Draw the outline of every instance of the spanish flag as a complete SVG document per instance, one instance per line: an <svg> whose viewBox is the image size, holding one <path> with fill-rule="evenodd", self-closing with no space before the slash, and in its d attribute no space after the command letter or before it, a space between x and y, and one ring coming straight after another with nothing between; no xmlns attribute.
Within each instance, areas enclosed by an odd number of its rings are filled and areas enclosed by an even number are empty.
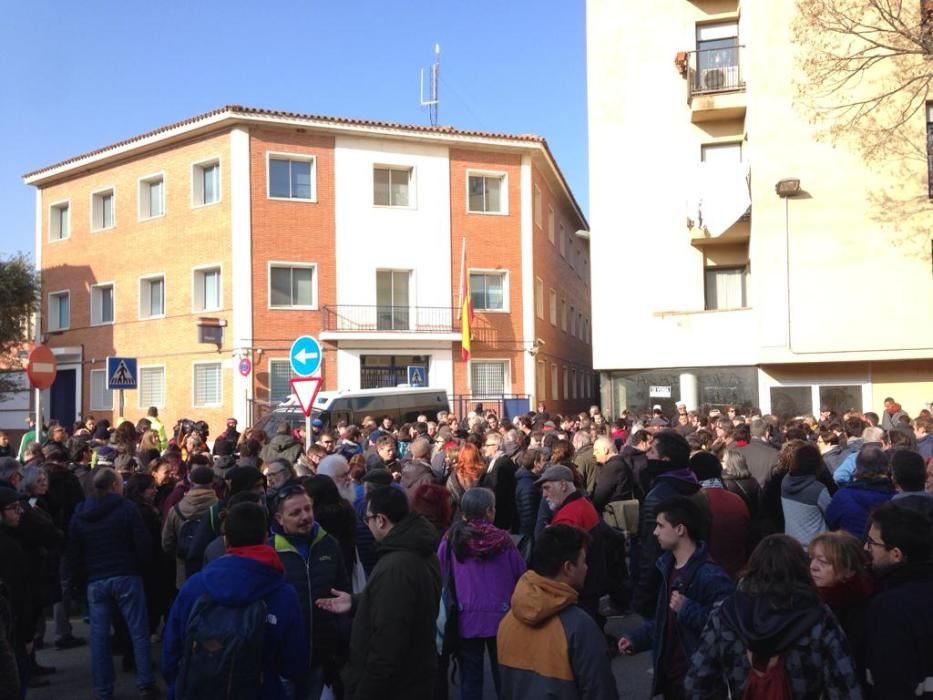
<svg viewBox="0 0 933 700"><path fill-rule="evenodd" d="M470 290L469 279L465 266L465 237L463 240L461 260L461 283L460 287L461 303L460 315L461 319L461 360L468 361L471 356L471 328L474 318L474 312Z"/></svg>

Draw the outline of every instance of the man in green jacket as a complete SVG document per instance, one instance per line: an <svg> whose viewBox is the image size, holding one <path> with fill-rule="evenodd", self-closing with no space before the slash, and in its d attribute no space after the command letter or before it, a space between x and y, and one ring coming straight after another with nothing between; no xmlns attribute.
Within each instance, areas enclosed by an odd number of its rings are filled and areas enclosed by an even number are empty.
<svg viewBox="0 0 933 700"><path fill-rule="evenodd" d="M158 416L158 409L154 406L149 406L147 413L147 417L150 422L150 427L158 433L160 445L160 450L165 450L168 446L168 440L164 424L161 421Z"/></svg>
<svg viewBox="0 0 933 700"><path fill-rule="evenodd" d="M435 627L441 588L439 564L435 553L439 539L436 530L423 516L410 512L406 494L395 486L382 486L369 491L366 512L367 524L375 539L380 556L362 593L351 597L349 593L333 590L334 598L320 599L316 603L320 608L338 613L354 612L350 644L350 660L344 674L348 698L355 700L432 700L437 662L435 643Z"/></svg>

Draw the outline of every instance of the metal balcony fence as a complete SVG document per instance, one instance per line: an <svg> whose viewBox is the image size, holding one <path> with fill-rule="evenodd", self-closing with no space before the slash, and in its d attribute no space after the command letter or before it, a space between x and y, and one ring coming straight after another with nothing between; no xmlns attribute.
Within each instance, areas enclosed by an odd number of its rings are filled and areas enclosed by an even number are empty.
<svg viewBox="0 0 933 700"><path fill-rule="evenodd" d="M323 331L342 332L396 332L419 333L447 333L458 332L460 328L458 309L450 307L400 306L386 305L327 305L322 307L323 317Z"/></svg>
<svg viewBox="0 0 933 700"><path fill-rule="evenodd" d="M741 67L741 59L744 46L737 45L731 47L707 49L688 52L688 71L690 95L706 94L741 90L745 90L745 82Z"/></svg>

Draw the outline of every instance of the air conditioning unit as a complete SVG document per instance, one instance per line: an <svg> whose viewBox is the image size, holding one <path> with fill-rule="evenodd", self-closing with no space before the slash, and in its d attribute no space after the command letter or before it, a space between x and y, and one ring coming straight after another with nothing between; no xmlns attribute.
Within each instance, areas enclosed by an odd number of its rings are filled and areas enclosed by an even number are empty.
<svg viewBox="0 0 933 700"><path fill-rule="evenodd" d="M700 76L700 89L710 91L736 89L739 87L738 72L738 66L721 66L723 67L708 68L701 71Z"/></svg>

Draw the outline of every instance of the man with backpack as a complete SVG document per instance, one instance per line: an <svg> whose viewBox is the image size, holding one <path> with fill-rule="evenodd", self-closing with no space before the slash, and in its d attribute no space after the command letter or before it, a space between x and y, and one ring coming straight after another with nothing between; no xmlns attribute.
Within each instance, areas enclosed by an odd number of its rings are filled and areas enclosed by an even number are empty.
<svg viewBox="0 0 933 700"><path fill-rule="evenodd" d="M210 509L218 500L213 487L214 475L212 468L203 465L195 467L188 476L192 487L177 504L168 511L162 531L162 551L174 553L176 558L176 586L180 589L186 578L185 561L189 558L195 536L199 528L201 519L209 513Z"/></svg>
<svg viewBox="0 0 933 700"><path fill-rule="evenodd" d="M704 541L705 517L698 505L686 496L676 496L660 504L657 509L654 532L663 553L656 563L662 582L657 598L655 617L645 619L641 626L621 638L618 646L620 653L633 654L652 648L654 671L652 696L661 693L666 700L678 700L683 697L683 681L689 667L689 660L695 650L712 606L732 593L733 587L729 574L710 559Z"/></svg>
<svg viewBox="0 0 933 700"><path fill-rule="evenodd" d="M263 507L252 503L240 503L230 508L224 521L224 535L228 554L212 562L183 585L170 612L164 632L161 660L162 673L168 685L168 698L179 700L211 700L217 698L244 700L279 700L287 697L281 678L301 684L307 674L309 651L307 632L300 615L297 593L285 580L283 565L273 548L266 544L267 521Z"/></svg>

